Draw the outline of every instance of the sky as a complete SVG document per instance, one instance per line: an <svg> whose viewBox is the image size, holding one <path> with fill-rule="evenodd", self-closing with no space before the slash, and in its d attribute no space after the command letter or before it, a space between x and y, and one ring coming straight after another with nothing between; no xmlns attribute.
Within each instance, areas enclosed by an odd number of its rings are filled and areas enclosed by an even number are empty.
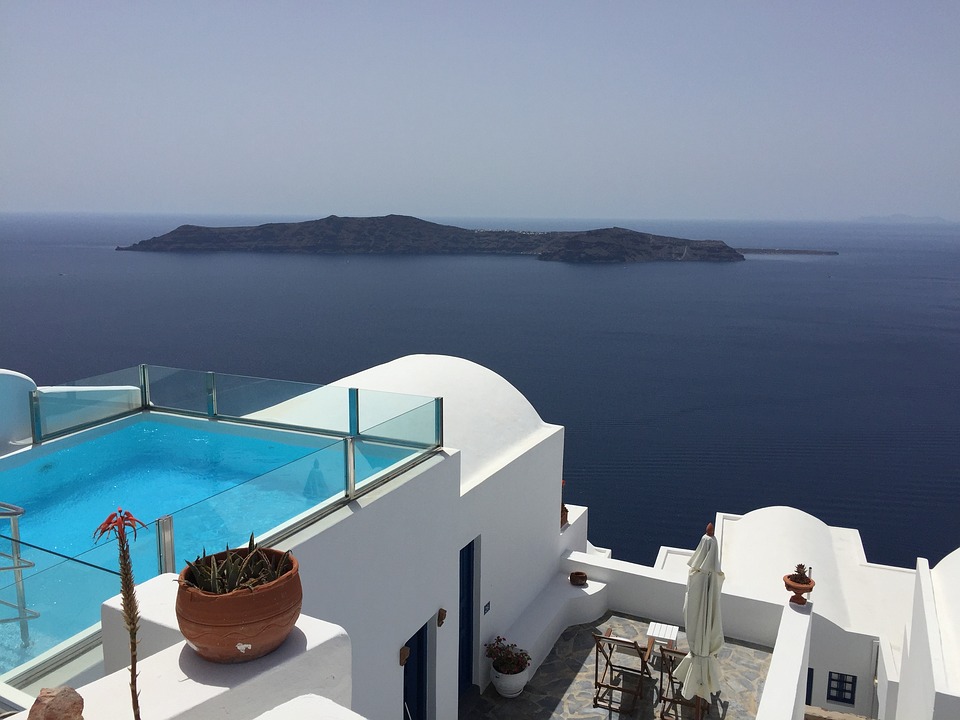
<svg viewBox="0 0 960 720"><path fill-rule="evenodd" d="M300 216L409 214L423 217L839 220L898 213L960 219L960 4L953 0L691 2L659 1L310 2L183 2L0 0L0 212L77 212L263 214Z"/></svg>

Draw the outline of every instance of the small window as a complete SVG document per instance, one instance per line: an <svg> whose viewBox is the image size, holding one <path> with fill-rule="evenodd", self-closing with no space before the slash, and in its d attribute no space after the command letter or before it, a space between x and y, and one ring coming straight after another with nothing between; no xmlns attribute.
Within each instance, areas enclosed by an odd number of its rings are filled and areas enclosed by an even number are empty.
<svg viewBox="0 0 960 720"><path fill-rule="evenodd" d="M829 672L827 694L827 700L829 701L851 705L855 705L856 685L856 676L833 672Z"/></svg>

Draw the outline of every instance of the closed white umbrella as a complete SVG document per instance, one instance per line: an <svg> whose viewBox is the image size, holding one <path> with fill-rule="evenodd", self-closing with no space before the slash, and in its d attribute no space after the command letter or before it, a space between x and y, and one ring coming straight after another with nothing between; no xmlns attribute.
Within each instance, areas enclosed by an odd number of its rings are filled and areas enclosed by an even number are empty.
<svg viewBox="0 0 960 720"><path fill-rule="evenodd" d="M721 589L724 577L720 567L718 542L713 535L713 525L709 524L695 552L688 562L689 567L686 597L684 606L685 626L690 651L677 667L676 676L682 683L682 695L689 700L696 696L709 701L712 694L719 691L722 676L717 654L724 644L721 614Z"/></svg>

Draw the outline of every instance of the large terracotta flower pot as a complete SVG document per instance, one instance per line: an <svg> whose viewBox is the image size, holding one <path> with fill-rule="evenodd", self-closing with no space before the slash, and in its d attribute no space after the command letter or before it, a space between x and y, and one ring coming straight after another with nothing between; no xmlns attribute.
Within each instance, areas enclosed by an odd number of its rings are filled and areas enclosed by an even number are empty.
<svg viewBox="0 0 960 720"><path fill-rule="evenodd" d="M291 555L292 568L274 581L249 589L239 589L230 593L218 595L201 590L188 584L185 579L188 567L180 573L176 609L179 626L187 642L201 657L215 662L228 663L245 662L263 656L279 647L292 630L299 616L302 603L302 592L298 561ZM266 554L282 554L276 550L264 548ZM225 555L225 551L215 555L218 561ZM230 551L246 554L246 549Z"/></svg>
<svg viewBox="0 0 960 720"><path fill-rule="evenodd" d="M810 579L808 583L798 583L791 580L789 575L784 575L783 579L786 589L794 594L789 601L799 605L805 605L808 600L801 595L812 592L815 584L814 580Z"/></svg>

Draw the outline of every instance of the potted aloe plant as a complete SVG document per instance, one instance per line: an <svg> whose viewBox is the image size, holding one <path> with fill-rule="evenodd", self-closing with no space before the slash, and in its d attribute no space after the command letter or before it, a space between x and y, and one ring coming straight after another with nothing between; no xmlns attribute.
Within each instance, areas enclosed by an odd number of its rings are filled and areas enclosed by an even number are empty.
<svg viewBox="0 0 960 720"><path fill-rule="evenodd" d="M299 616L302 603L302 590L297 559L291 553L258 546L252 534L247 547L202 556L187 564L180 574L176 610L179 626L188 644L205 659L225 663L245 662L263 656L279 647L293 628Z"/></svg>
<svg viewBox="0 0 960 720"><path fill-rule="evenodd" d="M509 698L516 697L521 693L529 679L529 667L531 660L529 653L521 649L515 644L508 644L505 638L498 635L493 642L485 644L485 654L492 662L492 681L497 691L501 696Z"/></svg>
<svg viewBox="0 0 960 720"><path fill-rule="evenodd" d="M803 564L797 564L794 573L783 576L783 579L786 589L795 594L790 598L790 602L800 605L804 605L808 602L802 595L812 591L816 582L808 576L808 568Z"/></svg>

